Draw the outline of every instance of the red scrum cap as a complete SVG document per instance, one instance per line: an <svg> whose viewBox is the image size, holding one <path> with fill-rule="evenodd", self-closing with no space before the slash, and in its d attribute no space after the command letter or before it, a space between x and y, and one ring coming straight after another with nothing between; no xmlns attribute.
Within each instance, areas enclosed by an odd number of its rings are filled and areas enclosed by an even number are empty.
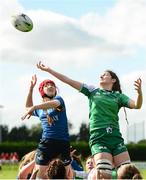
<svg viewBox="0 0 146 180"><path fill-rule="evenodd" d="M55 83L54 82L54 81L47 79L48 80L44 80L44 81L40 83L39 87L39 91L42 97L46 96L45 95L44 91L43 90L44 85L50 83L54 85L56 87Z"/></svg>

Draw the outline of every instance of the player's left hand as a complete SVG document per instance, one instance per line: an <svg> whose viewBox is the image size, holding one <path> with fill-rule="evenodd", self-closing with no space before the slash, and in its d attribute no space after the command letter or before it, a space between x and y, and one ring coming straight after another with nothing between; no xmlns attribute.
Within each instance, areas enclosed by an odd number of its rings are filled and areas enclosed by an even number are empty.
<svg viewBox="0 0 146 180"><path fill-rule="evenodd" d="M42 70L43 71L47 71L49 67L45 66L41 61L39 61L36 66L37 66L37 68Z"/></svg>
<svg viewBox="0 0 146 180"><path fill-rule="evenodd" d="M21 117L21 120L29 119L31 116L34 110L34 107L33 106L29 108L27 108L27 112Z"/></svg>
<svg viewBox="0 0 146 180"><path fill-rule="evenodd" d="M141 86L142 82L142 80L140 78L138 79L134 82L135 89L138 93L139 94L143 93L142 92Z"/></svg>

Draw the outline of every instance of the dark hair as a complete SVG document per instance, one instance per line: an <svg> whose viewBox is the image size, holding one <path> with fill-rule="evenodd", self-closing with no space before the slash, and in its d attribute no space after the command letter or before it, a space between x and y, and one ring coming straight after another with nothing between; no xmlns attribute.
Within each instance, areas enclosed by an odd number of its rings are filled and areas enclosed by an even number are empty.
<svg viewBox="0 0 146 180"><path fill-rule="evenodd" d="M118 92L122 93L120 82L120 81L117 75L116 76L116 72L115 74L114 72L110 70L106 70L106 72L110 73L110 74L113 80L114 78L116 81L113 85L112 90L115 91L120 91Z"/></svg>
<svg viewBox="0 0 146 180"><path fill-rule="evenodd" d="M48 168L48 178L51 179L66 179L66 171L65 167L63 163L60 159L56 158L57 159L54 159L49 163Z"/></svg>
<svg viewBox="0 0 146 180"><path fill-rule="evenodd" d="M126 164L128 165L123 165L119 168L122 168L123 171L121 175L118 176L119 179L142 179L142 177L140 173L140 172L135 165L131 164Z"/></svg>
<svg viewBox="0 0 146 180"><path fill-rule="evenodd" d="M110 73L111 76L113 80L114 78L116 80L114 84L113 85L112 90L115 91L120 91L118 92L122 93L120 82L120 81L117 75L116 76L116 72L115 74L114 72L110 70L106 70L106 72ZM126 119L128 125L127 113L125 107L123 107L125 115L125 119Z"/></svg>

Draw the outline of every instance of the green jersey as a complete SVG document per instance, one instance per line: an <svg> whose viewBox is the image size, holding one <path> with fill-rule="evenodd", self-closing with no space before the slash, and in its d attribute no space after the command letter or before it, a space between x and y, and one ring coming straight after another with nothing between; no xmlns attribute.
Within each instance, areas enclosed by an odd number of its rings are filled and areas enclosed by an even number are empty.
<svg viewBox="0 0 146 180"><path fill-rule="evenodd" d="M119 129L119 120L118 113L120 108L123 107L128 107L129 102L130 98L125 95L116 91L109 91L98 88L96 89L92 87L92 88L84 84L83 85L80 91L80 92L87 96L89 100L89 110L90 128L90 133L95 132L97 129L104 128L108 127L110 125L114 127Z"/></svg>

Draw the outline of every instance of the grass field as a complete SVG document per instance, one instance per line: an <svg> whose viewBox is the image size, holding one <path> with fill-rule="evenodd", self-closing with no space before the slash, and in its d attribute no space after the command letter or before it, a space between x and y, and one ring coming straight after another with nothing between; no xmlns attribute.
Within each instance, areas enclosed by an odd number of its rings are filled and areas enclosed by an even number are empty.
<svg viewBox="0 0 146 180"><path fill-rule="evenodd" d="M16 179L18 172L18 165L3 165L2 170L0 170L0 179ZM141 172L143 176L144 179L146 179L146 170L141 170Z"/></svg>
<svg viewBox="0 0 146 180"><path fill-rule="evenodd" d="M146 180L146 170L141 170L141 172L144 180L145 178Z"/></svg>
<svg viewBox="0 0 146 180"><path fill-rule="evenodd" d="M3 165L1 170L0 171L0 179L16 179L18 171L18 165Z"/></svg>

